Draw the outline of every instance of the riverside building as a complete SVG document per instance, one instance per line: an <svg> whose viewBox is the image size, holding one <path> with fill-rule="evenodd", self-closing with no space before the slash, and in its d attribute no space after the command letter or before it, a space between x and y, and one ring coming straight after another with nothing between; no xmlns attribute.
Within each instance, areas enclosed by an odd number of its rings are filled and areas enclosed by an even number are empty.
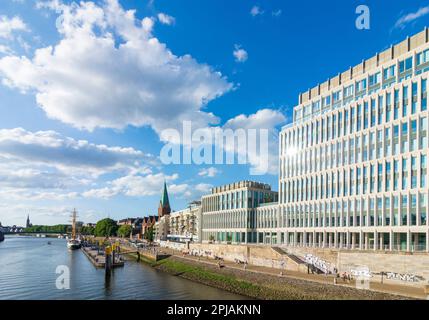
<svg viewBox="0 0 429 320"><path fill-rule="evenodd" d="M279 219L277 229L277 237L283 245L349 249L399 251L429 251L428 196L428 110L429 33L427 29L355 66L299 96L299 105L294 108L293 123L283 128L280 135Z"/></svg>
<svg viewBox="0 0 429 320"><path fill-rule="evenodd" d="M250 181L242 181L218 187L212 189L212 193L202 197L200 239L204 242L214 241L219 242L243 244L250 243L264 243L264 238L269 236L269 243L277 241L277 235L270 227L268 233L258 232L259 227L271 225L275 229L277 226L278 193L271 190L271 186L266 184ZM258 209L263 206L264 210Z"/></svg>

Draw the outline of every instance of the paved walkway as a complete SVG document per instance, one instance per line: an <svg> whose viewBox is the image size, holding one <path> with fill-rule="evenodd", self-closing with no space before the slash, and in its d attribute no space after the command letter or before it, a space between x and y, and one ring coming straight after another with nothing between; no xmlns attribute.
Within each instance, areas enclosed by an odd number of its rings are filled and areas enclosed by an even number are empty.
<svg viewBox="0 0 429 320"><path fill-rule="evenodd" d="M232 262L222 261L222 265L227 268L235 269L249 272L266 274L269 275L283 277L315 282L325 284L334 284L334 276L332 275L309 274L295 271L286 270L282 271L278 269L251 265L247 265L245 270L244 267ZM371 282L369 290L379 292L409 297L419 299L427 299L427 296L424 292L423 288L414 287L412 286L392 284L388 283ZM166 248L162 248L161 251L179 258L205 264L218 265L218 262L212 259L204 257L197 257L189 255L185 255L178 251ZM338 277L336 285L356 288L355 280L351 280L350 282L342 282L344 281Z"/></svg>

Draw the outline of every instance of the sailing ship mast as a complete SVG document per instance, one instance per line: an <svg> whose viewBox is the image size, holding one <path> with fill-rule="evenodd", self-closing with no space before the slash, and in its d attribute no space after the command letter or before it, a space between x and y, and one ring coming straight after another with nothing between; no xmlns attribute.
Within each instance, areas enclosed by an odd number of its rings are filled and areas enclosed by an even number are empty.
<svg viewBox="0 0 429 320"><path fill-rule="evenodd" d="M72 213L72 240L76 240L76 225L77 213L75 208Z"/></svg>

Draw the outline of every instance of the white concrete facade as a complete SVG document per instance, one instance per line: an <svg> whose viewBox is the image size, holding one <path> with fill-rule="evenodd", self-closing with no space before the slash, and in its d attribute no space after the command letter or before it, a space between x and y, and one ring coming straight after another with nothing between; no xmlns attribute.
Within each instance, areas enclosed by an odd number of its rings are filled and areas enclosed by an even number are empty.
<svg viewBox="0 0 429 320"><path fill-rule="evenodd" d="M288 245L346 249L429 252L428 189L428 120L427 101L429 58L429 33L427 29L418 34L300 96L300 103L294 110L294 123L284 127L280 135L279 216L278 238L281 244Z"/></svg>

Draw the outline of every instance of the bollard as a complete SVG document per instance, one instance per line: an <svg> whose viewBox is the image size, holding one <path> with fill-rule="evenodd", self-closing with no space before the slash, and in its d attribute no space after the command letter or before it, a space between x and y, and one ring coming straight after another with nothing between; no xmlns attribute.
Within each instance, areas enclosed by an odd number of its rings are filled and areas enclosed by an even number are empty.
<svg viewBox="0 0 429 320"><path fill-rule="evenodd" d="M105 252L105 275L106 277L110 277L111 275L112 264L111 257L112 252L111 247L106 247Z"/></svg>

